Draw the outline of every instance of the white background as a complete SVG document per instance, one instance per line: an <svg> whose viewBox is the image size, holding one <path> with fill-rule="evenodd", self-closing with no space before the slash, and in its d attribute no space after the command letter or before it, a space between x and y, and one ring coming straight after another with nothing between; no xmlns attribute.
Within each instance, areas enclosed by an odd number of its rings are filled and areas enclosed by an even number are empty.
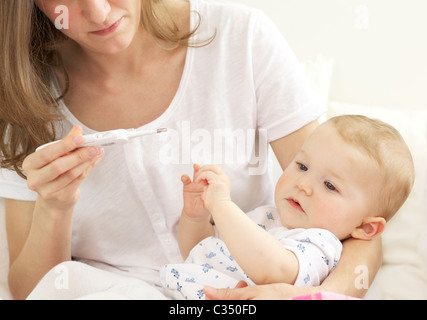
<svg viewBox="0 0 427 320"><path fill-rule="evenodd" d="M331 85L330 100L392 108L408 108L427 109L427 0L422 0L228 0L260 8L270 16L285 36L291 47L301 61L314 58L318 55L334 58L334 71Z"/></svg>

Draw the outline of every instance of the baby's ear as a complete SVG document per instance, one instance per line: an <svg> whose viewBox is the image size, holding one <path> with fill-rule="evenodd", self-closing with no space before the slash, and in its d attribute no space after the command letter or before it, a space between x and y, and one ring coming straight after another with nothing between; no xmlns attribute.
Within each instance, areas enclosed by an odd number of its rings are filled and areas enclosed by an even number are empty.
<svg viewBox="0 0 427 320"><path fill-rule="evenodd" d="M370 240L384 231L386 225L386 221L384 218L380 217L368 217L363 220L361 225L355 228L351 235L354 238L364 240Z"/></svg>

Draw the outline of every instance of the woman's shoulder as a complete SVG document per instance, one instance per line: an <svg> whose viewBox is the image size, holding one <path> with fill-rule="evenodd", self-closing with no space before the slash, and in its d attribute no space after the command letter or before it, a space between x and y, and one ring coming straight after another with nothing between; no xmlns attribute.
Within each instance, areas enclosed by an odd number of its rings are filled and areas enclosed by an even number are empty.
<svg viewBox="0 0 427 320"><path fill-rule="evenodd" d="M254 24L266 17L261 10L230 1L218 0L189 0L187 1L170 1L169 5L179 25L179 29L184 30L197 29L197 34L199 39L210 39L214 33L216 38L227 39L227 38L240 39L247 39L252 32Z"/></svg>
<svg viewBox="0 0 427 320"><path fill-rule="evenodd" d="M35 201L37 197L37 193L31 190L27 186L27 181L21 177L14 171L8 169L0 168L0 198L12 199L16 200L29 201Z"/></svg>
<svg viewBox="0 0 427 320"><path fill-rule="evenodd" d="M199 13L203 21L207 22L210 24L215 24L222 29L226 28L227 26L231 26L234 28L238 27L239 25L246 29L259 20L266 17L264 13L259 9L242 4L229 1L213 0L191 0L191 10Z"/></svg>

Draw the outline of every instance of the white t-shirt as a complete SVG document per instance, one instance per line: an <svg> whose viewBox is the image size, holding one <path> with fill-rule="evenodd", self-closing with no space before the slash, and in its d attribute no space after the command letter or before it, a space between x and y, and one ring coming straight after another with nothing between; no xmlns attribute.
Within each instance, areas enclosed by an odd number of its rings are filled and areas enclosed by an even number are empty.
<svg viewBox="0 0 427 320"><path fill-rule="evenodd" d="M199 13L203 20L195 39L206 40L217 31L214 42L206 47L188 49L184 71L178 91L167 110L157 119L146 125L141 129L169 128L168 133L136 139L125 146L105 147L105 157L80 187L81 197L75 208L72 233L72 256L93 266L139 278L158 285L158 271L163 264L182 262L176 240L177 228L182 206L182 185L180 178L183 173L192 176L192 162L203 164L217 163L231 178L233 200L246 212L262 205L273 203L273 187L269 173L265 171L266 143L285 136L318 118L326 110L318 97L312 90L298 62L280 32L262 12L234 4L204 0L191 0L191 10ZM27 189L26 181L13 172L0 170L0 197L35 202L36 194ZM81 124L85 134L96 132L83 124L61 102L61 109L66 119L58 125L62 137L76 124ZM263 157L250 160L245 154L251 154L255 147ZM198 23L198 17L194 12L191 16L191 24L194 28ZM141 108L149 107L142 100Z"/></svg>

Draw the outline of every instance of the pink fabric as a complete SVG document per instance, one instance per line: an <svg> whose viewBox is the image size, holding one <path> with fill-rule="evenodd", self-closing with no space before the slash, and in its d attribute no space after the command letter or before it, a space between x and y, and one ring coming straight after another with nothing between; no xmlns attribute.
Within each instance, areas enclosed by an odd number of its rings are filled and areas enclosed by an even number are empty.
<svg viewBox="0 0 427 320"><path fill-rule="evenodd" d="M360 299L340 294L331 292L320 292L318 293L300 296L292 298L292 300L360 300Z"/></svg>

